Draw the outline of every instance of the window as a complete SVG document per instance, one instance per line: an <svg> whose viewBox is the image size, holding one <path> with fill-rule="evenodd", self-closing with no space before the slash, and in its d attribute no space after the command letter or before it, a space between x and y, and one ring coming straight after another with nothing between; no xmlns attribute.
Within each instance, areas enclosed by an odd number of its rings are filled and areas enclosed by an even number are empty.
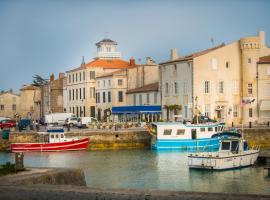
<svg viewBox="0 0 270 200"><path fill-rule="evenodd" d="M178 94L178 83L176 82L175 81L174 86L175 92L174 90L175 94Z"/></svg>
<svg viewBox="0 0 270 200"><path fill-rule="evenodd" d="M76 72L76 83L78 80L78 74Z"/></svg>
<svg viewBox="0 0 270 200"><path fill-rule="evenodd" d="M110 104L111 100L111 93L112 92L108 91L108 101Z"/></svg>
<svg viewBox="0 0 270 200"><path fill-rule="evenodd" d="M164 84L166 85L165 92L168 96L169 92L169 83Z"/></svg>
<svg viewBox="0 0 270 200"><path fill-rule="evenodd" d="M233 117L236 117L234 118L238 117L238 107L239 106L235 105L233 107Z"/></svg>
<svg viewBox="0 0 270 200"><path fill-rule="evenodd" d="M147 104L151 103L150 102L150 94L148 92L146 96L147 96Z"/></svg>
<svg viewBox="0 0 270 200"><path fill-rule="evenodd" d="M107 52L111 52L111 47L106 47L107 51Z"/></svg>
<svg viewBox="0 0 270 200"><path fill-rule="evenodd" d="M106 83L105 85L105 80L103 80L103 87L105 87Z"/></svg>
<svg viewBox="0 0 270 200"><path fill-rule="evenodd" d="M200 132L205 132L205 128L200 128Z"/></svg>
<svg viewBox="0 0 270 200"><path fill-rule="evenodd" d="M55 136L56 136L56 139L60 138L59 137L57 133Z"/></svg>
<svg viewBox="0 0 270 200"><path fill-rule="evenodd" d="M72 74L72 79L74 84L74 74Z"/></svg>
<svg viewBox="0 0 270 200"><path fill-rule="evenodd" d="M100 93L98 91L96 94L96 102L99 103L100 103Z"/></svg>
<svg viewBox="0 0 270 200"><path fill-rule="evenodd" d="M97 81L97 86L100 87L100 81Z"/></svg>
<svg viewBox="0 0 270 200"><path fill-rule="evenodd" d="M184 135L185 133L185 129L177 129L177 131L176 135Z"/></svg>
<svg viewBox="0 0 270 200"><path fill-rule="evenodd" d="M71 90L69 90L69 100L71 100Z"/></svg>
<svg viewBox="0 0 270 200"><path fill-rule="evenodd" d="M248 94L251 95L252 95L253 92L252 83L248 83Z"/></svg>
<svg viewBox="0 0 270 200"><path fill-rule="evenodd" d="M213 130L213 128L212 127L208 127L208 132L212 132Z"/></svg>
<svg viewBox="0 0 270 200"><path fill-rule="evenodd" d="M204 92L205 94L209 94L210 92L210 81L205 81L204 84Z"/></svg>
<svg viewBox="0 0 270 200"><path fill-rule="evenodd" d="M94 87L90 87L90 98L95 98L95 88Z"/></svg>
<svg viewBox="0 0 270 200"><path fill-rule="evenodd" d="M174 64L174 70L177 71L177 66L178 65Z"/></svg>
<svg viewBox="0 0 270 200"><path fill-rule="evenodd" d="M253 116L253 112L252 108L249 108L249 117L252 118Z"/></svg>
<svg viewBox="0 0 270 200"><path fill-rule="evenodd" d="M172 129L164 129L164 131L163 135L171 135L172 131Z"/></svg>
<svg viewBox="0 0 270 200"><path fill-rule="evenodd" d="M251 58L248 58L248 63L251 63Z"/></svg>
<svg viewBox="0 0 270 200"><path fill-rule="evenodd" d="M0 105L0 109L3 110L4 110L4 105Z"/></svg>
<svg viewBox="0 0 270 200"><path fill-rule="evenodd" d="M80 99L82 99L81 88L79 90L79 95Z"/></svg>
<svg viewBox="0 0 270 200"><path fill-rule="evenodd" d="M139 105L142 105L142 94L139 94Z"/></svg>
<svg viewBox="0 0 270 200"><path fill-rule="evenodd" d="M184 106L184 110L185 118L189 117L188 116L188 107L186 106Z"/></svg>
<svg viewBox="0 0 270 200"><path fill-rule="evenodd" d="M111 86L111 82L112 81L108 80L108 85Z"/></svg>
<svg viewBox="0 0 270 200"><path fill-rule="evenodd" d="M133 105L136 106L136 94L133 94Z"/></svg>
<svg viewBox="0 0 270 200"><path fill-rule="evenodd" d="M107 102L106 101L106 94L107 93L103 92L103 103Z"/></svg>
<svg viewBox="0 0 270 200"><path fill-rule="evenodd" d="M222 142L221 146L221 150L230 150L230 142Z"/></svg>
<svg viewBox="0 0 270 200"><path fill-rule="evenodd" d="M95 80L95 71L90 71L90 80Z"/></svg>
<svg viewBox="0 0 270 200"><path fill-rule="evenodd" d="M123 80L122 79L118 79L118 86L122 86L123 84Z"/></svg>
<svg viewBox="0 0 270 200"><path fill-rule="evenodd" d="M69 83L71 83L71 75L69 75Z"/></svg>
<svg viewBox="0 0 270 200"><path fill-rule="evenodd" d="M158 93L154 93L154 104L157 104Z"/></svg>
<svg viewBox="0 0 270 200"><path fill-rule="evenodd" d="M81 81L81 71L79 74L79 81Z"/></svg>
<svg viewBox="0 0 270 200"><path fill-rule="evenodd" d="M76 100L78 100L78 89L76 89Z"/></svg>
<svg viewBox="0 0 270 200"><path fill-rule="evenodd" d="M227 61L226 64L226 65L227 70L230 66L230 62Z"/></svg>
<svg viewBox="0 0 270 200"><path fill-rule="evenodd" d="M204 115L208 117L210 116L210 104L206 104L205 107L205 114Z"/></svg>
<svg viewBox="0 0 270 200"><path fill-rule="evenodd" d="M85 99L85 88L83 88L83 99Z"/></svg>
<svg viewBox="0 0 270 200"><path fill-rule="evenodd" d="M218 90L220 94L223 94L224 92L224 81L219 81L218 86L219 87Z"/></svg>
<svg viewBox="0 0 270 200"><path fill-rule="evenodd" d="M184 82L183 85L183 92L186 96L187 92L187 82Z"/></svg>
<svg viewBox="0 0 270 200"><path fill-rule="evenodd" d="M16 104L13 104L12 106L12 110L15 111L16 111Z"/></svg>
<svg viewBox="0 0 270 200"><path fill-rule="evenodd" d="M85 72L83 72L83 80L85 80Z"/></svg>
<svg viewBox="0 0 270 200"><path fill-rule="evenodd" d="M75 91L76 90L72 89L73 95L73 101L75 98Z"/></svg>
<svg viewBox="0 0 270 200"><path fill-rule="evenodd" d="M51 139L54 139L54 135L51 135Z"/></svg>
<svg viewBox="0 0 270 200"><path fill-rule="evenodd" d="M232 86L233 94L238 94L238 81L234 80L233 79Z"/></svg>
<svg viewBox="0 0 270 200"><path fill-rule="evenodd" d="M118 91L118 100L119 102L123 102L123 91Z"/></svg>

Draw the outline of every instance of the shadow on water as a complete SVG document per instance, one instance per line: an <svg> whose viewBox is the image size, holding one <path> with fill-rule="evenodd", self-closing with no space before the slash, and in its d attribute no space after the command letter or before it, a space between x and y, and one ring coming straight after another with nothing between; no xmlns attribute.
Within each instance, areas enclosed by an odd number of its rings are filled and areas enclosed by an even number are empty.
<svg viewBox="0 0 270 200"><path fill-rule="evenodd" d="M77 152L25 153L25 165L33 167L53 167L80 168L84 169L87 185L91 187L102 188L115 188L138 189L157 189L164 190L187 191L215 192L236 193L270 194L270 179L267 175L267 171L263 170L263 167L253 167L219 172L215 171L189 170L187 163L187 152L175 151L161 151L139 150L120 150L116 151L90 151L92 152L83 151ZM0 164L14 160L14 155L10 153L0 153Z"/></svg>

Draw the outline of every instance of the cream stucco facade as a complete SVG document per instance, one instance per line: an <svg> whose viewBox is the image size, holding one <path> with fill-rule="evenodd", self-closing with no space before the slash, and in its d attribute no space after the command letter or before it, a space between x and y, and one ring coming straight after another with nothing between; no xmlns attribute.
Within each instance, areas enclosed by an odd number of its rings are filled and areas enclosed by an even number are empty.
<svg viewBox="0 0 270 200"><path fill-rule="evenodd" d="M16 94L15 94L11 91L7 91L9 92L4 92L0 94L0 117L1 117L16 118L20 112L19 108L20 102L20 96Z"/></svg>
<svg viewBox="0 0 270 200"><path fill-rule="evenodd" d="M183 90L179 90L179 96L175 98L171 97L176 89L172 82L176 80L183 81L187 76L189 80L187 84L188 90L188 104L190 109L192 107L189 117L194 115L198 112L211 118L215 118L228 124L238 124L242 123L247 124L250 122L257 123L258 121L257 107L258 103L257 95L256 72L256 64L260 57L270 54L270 50L265 43L265 32L259 32L258 36L240 38L242 39L231 43L227 45L223 44L219 46L166 62L160 64L161 83L162 93L162 106L178 102L182 107L182 115L184 114L183 105L186 106L182 98L184 94ZM169 84L168 90L172 95L166 96L166 83ZM190 63L191 69L186 71L185 63ZM174 67L181 72L173 74L172 72Z"/></svg>

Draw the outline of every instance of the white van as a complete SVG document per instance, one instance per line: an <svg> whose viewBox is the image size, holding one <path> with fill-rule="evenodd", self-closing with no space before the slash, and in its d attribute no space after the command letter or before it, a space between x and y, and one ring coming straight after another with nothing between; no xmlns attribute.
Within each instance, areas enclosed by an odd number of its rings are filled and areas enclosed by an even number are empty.
<svg viewBox="0 0 270 200"><path fill-rule="evenodd" d="M99 121L95 118L91 117L90 117L80 117L78 120L78 122L77 127L81 128L86 127L89 125L87 124L96 123Z"/></svg>
<svg viewBox="0 0 270 200"><path fill-rule="evenodd" d="M65 123L65 121L66 119L74 116L74 117L76 116L72 113L53 113L45 115L45 123L48 124L53 124L64 125Z"/></svg>

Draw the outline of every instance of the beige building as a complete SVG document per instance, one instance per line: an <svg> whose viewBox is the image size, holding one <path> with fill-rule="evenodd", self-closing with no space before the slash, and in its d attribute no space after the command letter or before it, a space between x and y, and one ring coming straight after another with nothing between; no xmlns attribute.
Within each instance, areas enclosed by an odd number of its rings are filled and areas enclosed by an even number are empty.
<svg viewBox="0 0 270 200"><path fill-rule="evenodd" d="M230 124L241 124L243 119L244 125L250 122L257 123L258 121L257 106L258 102L257 95L256 72L256 64L260 57L269 55L270 50L265 43L265 34L262 30L257 36L246 37L226 45L225 44L186 56L182 57L178 57L176 53L172 54L171 60L160 64L160 72L161 80L160 85L162 89L162 103L164 111L164 119L168 116L168 120L174 120L173 115L180 114L185 119L191 119L197 112ZM168 105L178 104L183 107L177 113L167 112L165 108Z"/></svg>
<svg viewBox="0 0 270 200"><path fill-rule="evenodd" d="M19 115L20 96L16 94L14 94L12 90L5 92L1 92L0 97L0 117L5 117L12 118L12 119Z"/></svg>
<svg viewBox="0 0 270 200"><path fill-rule="evenodd" d="M257 63L257 73L258 97L257 96L258 101L257 110L259 118L259 123L264 124L266 124L270 122L270 55L264 57L260 57L258 62Z"/></svg>
<svg viewBox="0 0 270 200"><path fill-rule="evenodd" d="M105 74L120 70L129 68L133 66L132 60L128 62L121 59L121 53L116 51L117 43L109 39L104 39L96 44L97 48L97 58L96 56L92 62L85 63L83 58L83 60L80 67L74 69L67 72L67 82L66 86L67 96L67 112L71 112L79 116L88 116L97 117L96 110L96 77Z"/></svg>

